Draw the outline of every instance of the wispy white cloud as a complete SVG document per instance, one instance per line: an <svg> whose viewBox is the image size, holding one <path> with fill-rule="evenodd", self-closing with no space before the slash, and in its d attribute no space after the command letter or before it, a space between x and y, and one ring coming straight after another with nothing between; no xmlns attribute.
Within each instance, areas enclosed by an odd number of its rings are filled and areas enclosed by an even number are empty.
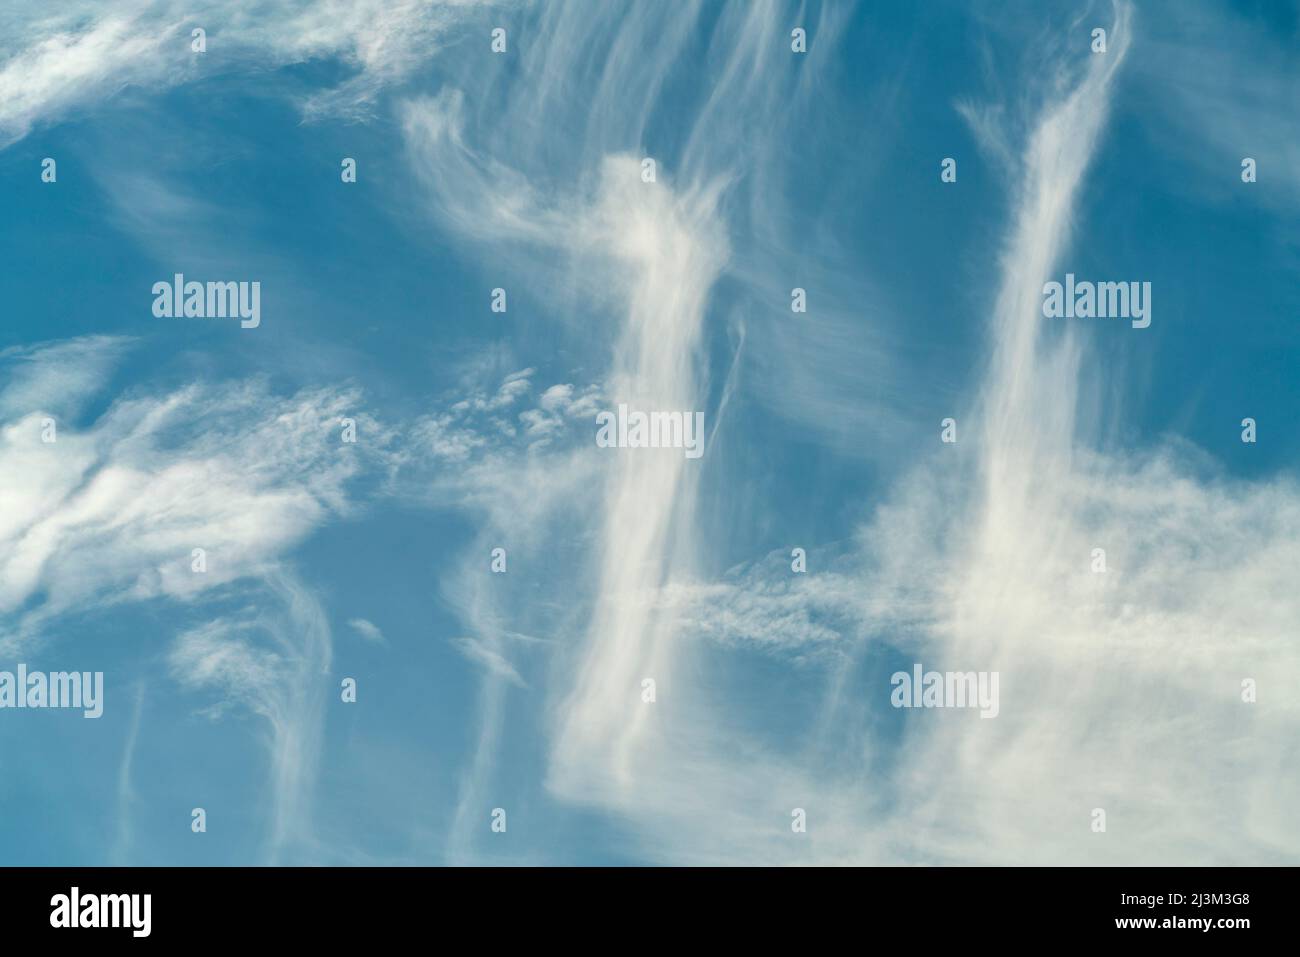
<svg viewBox="0 0 1300 957"><path fill-rule="evenodd" d="M961 445L893 474L891 490L849 540L823 546L807 575L791 575L783 551L755 565L714 575L700 519L702 485L727 490L735 468L723 430L704 461L599 454L585 437L602 402L698 409L741 390L799 423L826 422L865 368L891 382L886 342L852 305L871 284L816 275L816 311L802 326L730 317L745 350L720 391L708 379L712 298L723 280L759 290L790 250L772 187L785 168L781 130L748 120L815 100L820 75L814 58L796 73L783 49L785 24L763 3L722 7L710 46L716 81L652 184L640 179L640 160L673 63L698 40L698 9L667 16L656 5L547 7L533 21L543 37L488 97L452 90L404 101L399 113L408 152L438 226L525 275L551 281L557 253L587 309L555 318L578 344L583 372L542 379L535 368L491 362L435 411L390 432L374 456L398 497L470 511L478 530L440 595L466 630L451 645L483 671L472 744L447 842L448 860L474 861L481 817L504 785L498 764L512 695L544 738L551 795L618 816L647 858L681 862L1242 863L1296 859L1300 846L1291 818L1300 783L1287 749L1300 713L1279 689L1300 680L1294 625L1300 612L1288 573L1300 564L1300 491L1291 480L1228 481L1191 448L1172 443L1137 454L1106 449L1078 397L1092 357L1081 339L1041 324L1039 289L1073 241L1076 201L1104 135L1134 30L1129 4L1116 3L1107 55L1045 55L1022 101L959 107L985 149L1017 174L982 377L962 418ZM220 711L246 708L268 724L275 805L269 857L277 861L311 848L310 814L332 642L320 602L284 565L287 552L348 506L350 482L363 467L331 431L361 400L353 390L323 389L281 397L259 383L122 397L92 423L78 417L125 345L105 339L0 354L16 371L0 396L0 493L17 507L0 515L0 641L37 640L43 623L73 607L143 598L197 599L223 590L261 603L182 632L168 656L174 678ZM273 62L332 55L356 64L359 75L304 108L364 116L383 87L412 72L443 21L412 27L426 4L302 8L265 29L296 25L296 39L231 26L227 39L278 52ZM87 54L128 28L92 18L45 47L23 30L0 76L19 96L0 115L7 136L90 101L106 78L163 84L179 66L87 64ZM901 723L900 741L879 733L888 690L856 687L864 662L883 651L932 666L1001 671L1004 695L998 720L957 723L929 713ZM827 682L820 722L791 742L753 729L777 709L721 691L738 652L758 649ZM822 47L837 43L847 14L826 8L810 33ZM534 586L486 572L486 555L500 545ZM809 839L791 842L787 822L792 806L809 810ZM182 222L188 208L179 193L150 212ZM1241 677L1260 679L1261 701L1246 707L1237 696ZM1090 834L1088 813L1111 808L1112 835ZM59 443L39 443L41 416L61 417ZM359 617L347 623L366 640L383 640L378 627ZM208 548L208 573L189 570L193 546ZM856 413L888 430L886 403ZM1105 575L1090 570L1092 548L1108 550ZM644 678L658 682L658 703L640 698Z"/></svg>
<svg viewBox="0 0 1300 957"><path fill-rule="evenodd" d="M113 11L100 11L93 7L64 10L61 16L39 15L30 7L25 18L12 6L5 19L4 59L0 72L0 147L25 136L36 121L60 115L90 98L116 92L129 84L143 82L174 83L187 66L183 57L189 46L180 31L181 23L171 17L144 20L144 3ZM168 57L168 44L175 49Z"/></svg>
<svg viewBox="0 0 1300 957"><path fill-rule="evenodd" d="M1239 678L1267 673L1293 683L1299 664L1288 630L1300 614L1280 572L1297 564L1297 491L1293 483L1215 481L1188 451L1175 446L1127 456L1103 449L1077 402L1088 352L1069 331L1043 329L1040 287L1072 240L1076 197L1103 138L1119 72L1133 40L1131 7L1116 3L1105 56L1049 51L1016 118L991 106L965 110L990 149L1019 173L996 299L988 327L989 357L956 455L907 468L835 569L791 578L760 567L714 582L703 576L693 514L697 478L670 462L607 459L595 464L594 521L581 526L591 558L565 574L591 583L564 624L577 638L557 648L550 675L551 792L565 800L605 809L642 830L641 852L674 861L1237 862L1285 859L1298 851L1282 810L1298 788L1277 745L1294 733L1295 710L1284 700L1246 707L1239 699ZM638 181L635 157L599 148L624 130L635 140L650 106L606 119L597 82L594 108L582 140L594 171L575 188L545 194L500 157L525 155L501 128L482 134L466 95L450 93L406 106L407 139L442 225L472 239L558 247L583 263L583 285L618 307L603 392L671 407L701 401L700 326L711 288L730 267L725 186L737 172L722 155L732 128L702 122L692 164L649 185ZM714 707L709 667L689 636L807 659L829 670L827 703L817 736L796 753L738 726L735 700ZM865 704L850 683L867 656L884 647L929 665L1002 672L1004 705L996 722L908 721L897 744L877 735L887 687ZM499 674L482 718L480 748L464 783L462 811L468 815L485 792L503 723ZM620 58L620 34L613 34L601 81L653 94L661 49ZM781 821L793 806L808 807L817 831L806 843L783 840ZM565 496L518 519L499 509L500 528L548 529ZM479 586L465 619L499 627L504 608ZM1088 814L1101 805L1122 823L1123 841L1090 834ZM543 81L503 109L534 109L571 77ZM731 107L771 91L738 64ZM648 708L638 695L643 677L657 679L661 702ZM1111 567L1103 577L1090 569L1091 548L1106 547ZM1233 795L1212 782L1241 776L1242 760L1253 770ZM853 744L826 761L827 740ZM558 34L570 24L558 13L546 25ZM747 23L760 47L766 25ZM515 616L543 610L515 603ZM893 775L871 773L887 760Z"/></svg>
<svg viewBox="0 0 1300 957"><path fill-rule="evenodd" d="M11 5L0 18L0 148L26 135L35 124L57 121L69 113L101 103L128 86L159 91L214 72L260 72L292 64L324 59L341 61L352 73L335 87L301 96L299 105L306 120L328 117L363 119L372 114L382 89L401 82L428 60L451 25L464 22L478 4L470 0L335 0L284 0L272 3L231 2L179 3L162 0L125 0L109 5L85 2L49 6ZM206 53L191 50L193 29L206 30Z"/></svg>
<svg viewBox="0 0 1300 957"><path fill-rule="evenodd" d="M105 380L132 344L129 337L98 335L55 342L13 347L0 351L0 368L4 374L4 383L0 390L0 416L7 422L41 409L59 417L75 416L86 400L100 391Z"/></svg>
<svg viewBox="0 0 1300 957"><path fill-rule="evenodd" d="M1017 198L990 330L991 359L976 410L975 456L955 478L937 479L932 465L912 474L862 537L878 573L868 582L873 608L896 611L877 620L873 635L887 636L920 659L1002 672L1003 714L985 727L931 721L910 726L901 753L907 772L900 780L890 826L912 837L911 853L933 860L1015 863L1259 862L1297 854L1296 833L1282 823L1281 806L1300 784L1278 773L1278 743L1293 734L1296 712L1289 704L1243 705L1239 682L1263 672L1294 681L1300 661L1289 631L1300 610L1276 570L1296 562L1300 496L1290 480L1255 483L1208 478L1204 462L1178 445L1125 455L1097 449L1097 427L1076 408L1087 351L1071 334L1049 334L1040 317L1040 287L1070 243L1075 196L1103 132L1115 77L1130 42L1130 7L1118 3L1107 55L1092 57L1081 78L1043 106L1023 152L1024 189ZM1108 808L1113 836L1093 835L1085 824L1093 807ZM1108 570L1094 574L1090 557L1096 547L1107 549ZM1210 782L1239 775L1250 766L1233 794ZM1254 727L1249 743L1235 729Z"/></svg>
<svg viewBox="0 0 1300 957"><path fill-rule="evenodd" d="M105 387L112 361L128 344L111 340L81 340L6 353L3 359L20 367L0 401L0 497L7 505L0 513L0 646L10 652L42 645L60 615L152 598L194 603L206 597L257 599L262 611L218 619L179 635L168 662L183 687L216 691L213 714L232 707L245 707L269 721L274 809L269 845L272 860L286 849L310 850L309 813L331 641L329 629L316 598L284 566L287 551L345 507L348 484L365 466L338 438L342 415L363 416L356 393L322 389L279 398L262 383L195 384L171 393L123 395L91 422L71 411ZM54 442L42 442L45 401L69 410L58 422ZM129 746L118 785L122 804L130 802ZM382 457L382 429L367 418ZM119 837L119 850L129 845L129 834Z"/></svg>
<svg viewBox="0 0 1300 957"><path fill-rule="evenodd" d="M616 23L604 13L581 17L571 6L547 11L539 28L553 40L522 60L523 81L493 111L504 110L506 121L483 124L467 95L453 90L409 102L402 113L411 160L426 188L431 209L440 225L474 241L493 242L494 258L508 257L511 269L538 271L532 253L557 250L570 260L573 285L617 320L595 340L603 400L661 409L704 407L703 328L710 292L729 262L730 247L721 212L734 174L707 148L712 137L738 136L742 127L720 108L698 127L698 145L676 169L662 156L655 182L643 182L637 146L660 84L698 23L692 15L663 21L651 6L636 5ZM571 615L558 614L557 628L578 636L564 643L552 665L547 716L552 749L548 785L560 797L654 819L664 814L663 802L687 783L661 765L691 719L678 714L666 728L654 724L640 698L641 679L652 675L666 687L690 670L673 611L656 598L660 589L692 568L697 547L693 511L699 479L678 456L632 461L623 456L596 460L589 445L548 455L531 464L548 479L546 493L517 512L519 484L534 492L527 467L477 490L473 500L491 511L489 529L473 547L488 545L494 528L510 534L515 555L560 529L557 516L575 523L567 529L583 543L581 551L550 559L564 566L566 580L586 581ZM570 184L548 192L534 185L554 178L543 170L522 170L509 164L534 152L547 155L537 124L507 118L542 113L577 131L581 164ZM492 753L502 731L500 674L488 679L478 752L463 782L460 820L469 818L494 773ZM457 576L458 606L478 633L496 635L504 612L479 581ZM730 785L708 765L709 748L692 746L699 763L690 763L691 806L714 799ZM727 80L757 76L744 65L772 29L760 26L766 11L756 6L752 18L740 18L753 40L723 62ZM556 49L591 43L600 55L565 58L594 74L579 80L551 59ZM544 422L575 394L564 388L548 392L526 425ZM579 118L565 101L572 83L594 89ZM530 603L511 612L532 621L556 617L553 610ZM628 105L627 90L637 90L644 102ZM748 144L763 148L747 129ZM459 854L471 850L462 836Z"/></svg>
<svg viewBox="0 0 1300 957"><path fill-rule="evenodd" d="M348 621L348 625L365 641L376 644L386 644L386 640L381 630L375 624L365 619L355 618Z"/></svg>
<svg viewBox="0 0 1300 957"><path fill-rule="evenodd" d="M116 812L117 821L112 856L114 867L127 865L134 835L133 820L134 807L138 796L133 781L133 766L144 706L144 683L138 683L135 689L134 702L131 721L117 775Z"/></svg>
<svg viewBox="0 0 1300 957"><path fill-rule="evenodd" d="M0 614L21 612L8 635L11 640L35 629L42 618L89 600L138 600L162 595L184 599L238 579L257 575L345 503L345 484L360 471L359 455L339 451L338 422L344 415L358 415L358 395L345 391L306 391L288 399L275 398L259 383L215 388L197 384L166 395L122 398L92 424L67 418L57 421L56 442L42 442L44 413L38 406L5 423L0 433L0 491L13 506L0 517ZM94 363L79 363L80 351L53 349L42 352L42 364L66 370L40 372L35 379L53 381L93 376ZM206 571L194 571L194 549L205 550Z"/></svg>
<svg viewBox="0 0 1300 957"><path fill-rule="evenodd" d="M532 400L534 370L530 368L507 374L493 391L474 385L465 396L445 405L443 411L419 417L410 427L411 444L401 455L411 465L430 455L438 463L465 463L473 458L478 463L547 448L567 436L568 444L595 436L595 413L601 408L602 392L598 385L588 385L578 394L571 383L554 384Z"/></svg>
<svg viewBox="0 0 1300 957"><path fill-rule="evenodd" d="M1300 75L1294 67L1294 31L1265 29L1268 20L1228 8L1193 5L1153 27L1141 61L1134 64L1135 93L1147 121L1145 128L1159 147L1202 171L1199 177L1168 176L1171 188L1185 189L1189 200L1211 197L1221 202L1240 201L1240 160L1248 156L1258 161L1258 187L1247 198L1275 210L1293 210L1300 197L1300 125L1293 105L1300 97ZM1295 222L1293 215L1279 225Z"/></svg>
<svg viewBox="0 0 1300 957"><path fill-rule="evenodd" d="M171 673L183 687L217 695L206 711L216 717L230 709L245 708L265 720L268 730L272 803L266 858L272 864L318 860L321 852L311 827L327 688L333 687L328 674L332 657L331 633L323 610L313 592L292 575L278 569L266 577L267 592L257 610L220 618L179 634L168 657Z"/></svg>
<svg viewBox="0 0 1300 957"><path fill-rule="evenodd" d="M502 654L478 640L471 638L456 638L452 643L457 650L469 660L480 664L496 675L519 687L526 687L526 684L515 668Z"/></svg>

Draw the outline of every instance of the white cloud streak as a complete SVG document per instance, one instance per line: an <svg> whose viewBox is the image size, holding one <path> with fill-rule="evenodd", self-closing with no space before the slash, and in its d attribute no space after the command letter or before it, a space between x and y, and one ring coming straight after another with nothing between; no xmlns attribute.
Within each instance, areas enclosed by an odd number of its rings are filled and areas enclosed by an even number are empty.
<svg viewBox="0 0 1300 957"><path fill-rule="evenodd" d="M7 352L0 360L19 367L0 399L5 415L0 430L0 550L0 648L7 655L43 645L62 614L161 598L196 605L202 598L259 596L263 612L214 620L180 635L169 657L172 673L185 687L219 692L215 708L246 707L267 720L274 809L268 835L268 860L312 852L309 819L331 649L330 629L315 596L284 567L286 552L346 505L348 482L363 469L358 452L339 443L338 421L343 414L360 416L380 447L385 431L359 411L356 393L318 389L279 399L258 383L195 384L170 394L124 396L89 423L71 412L59 420L55 442L42 442L42 402L72 410L105 386L110 363L128 344L94 338ZM118 784L124 813L131 801L129 770L136 732L133 728ZM195 565L194 548L204 549L205 571ZM129 846L129 831L119 836L119 852Z"/></svg>
<svg viewBox="0 0 1300 957"><path fill-rule="evenodd" d="M1283 700L1243 706L1239 679L1268 673L1285 688L1300 669L1291 632L1300 612L1284 571L1300 561L1300 498L1293 483L1211 481L1187 451L1173 446L1133 456L1104 451L1077 406L1087 351L1072 331L1043 330L1039 290L1071 242L1076 197L1103 136L1116 79L1132 42L1131 6L1116 2L1106 55L1071 56L1047 78L1021 147L1001 124L982 135L1020 176L989 330L989 365L964 423L961 453L911 468L857 537L858 560L815 583L783 585L761 575L722 584L698 583L701 550L692 521L697 479L676 460L602 460L587 593L572 616L579 639L568 641L551 668L552 756L548 785L562 799L606 809L641 828L643 854L680 862L748 862L1245 863L1293 858L1300 848L1283 810L1298 788L1277 743L1295 735L1295 708ZM627 57L614 35L581 142L593 173L568 192L543 196L526 173L502 165L503 125L471 146L478 119L461 93L411 103L404 114L408 140L442 225L474 239L559 247L584 262L584 284L620 307L604 381L606 395L672 408L702 401L700 326L710 291L729 263L724 190L736 173L724 155L732 126L706 110L687 167L653 185L638 182L635 158L602 146L645 128L659 74L672 55L656 47ZM747 732L711 701L709 664L684 637L684 624L731 646L755 641L785 655L835 647L828 660L840 662L817 737L798 753ZM866 656L883 647L935 667L1001 671L1004 703L998 720L960 723L925 714L909 721L897 743L879 735L888 687L853 694L850 683ZM534 110L575 79L559 69L506 103L505 112ZM611 118L600 107L606 85L645 93L646 103ZM808 806L816 835L792 844L782 824L792 806ZM741 83L727 103L762 101L772 88L735 64ZM1088 815L1099 805L1112 811L1110 836L1091 835ZM1094 546L1107 547L1111 568L1103 578L1088 567ZM642 677L657 679L661 701L648 708L638 694ZM498 746L500 711L485 717L483 748ZM545 20L554 49L569 25L563 13ZM826 764L829 729L853 748ZM514 527L544 527L548 514L538 509ZM871 773L888 759L892 776Z"/></svg>
<svg viewBox="0 0 1300 957"><path fill-rule="evenodd" d="M386 640L381 630L375 624L365 619L355 618L348 621L348 625L365 641L375 644L386 644Z"/></svg>
<svg viewBox="0 0 1300 957"><path fill-rule="evenodd" d="M469 0L288 0L270 3L224 2L177 3L166 0L124 0L111 5L81 2L56 6L13 4L0 16L0 148L22 138L37 124L55 122L74 111L102 102L129 86L159 91L216 72L257 72L315 60L337 60L352 72L337 87L302 97L299 104L305 119L323 118L363 119L372 115L382 89L401 82L426 61L450 26L464 21L477 5ZM207 52L193 52L191 33L197 27L206 31Z"/></svg>

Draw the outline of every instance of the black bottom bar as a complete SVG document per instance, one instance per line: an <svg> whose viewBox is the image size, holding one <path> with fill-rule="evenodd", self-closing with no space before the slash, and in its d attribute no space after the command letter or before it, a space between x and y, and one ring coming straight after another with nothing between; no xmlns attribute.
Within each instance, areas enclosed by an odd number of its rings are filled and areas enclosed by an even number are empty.
<svg viewBox="0 0 1300 957"><path fill-rule="evenodd" d="M0 868L0 913L7 941L39 939L87 944L156 941L212 944L283 941L294 945L399 942L424 929L475 931L491 938L546 942L683 941L682 934L739 941L806 943L848 933L856 940L922 939L927 943L972 943L1052 938L1187 942L1200 939L1222 945L1286 931L1296 875L1295 868L1036 868L722 869L156 868Z"/></svg>

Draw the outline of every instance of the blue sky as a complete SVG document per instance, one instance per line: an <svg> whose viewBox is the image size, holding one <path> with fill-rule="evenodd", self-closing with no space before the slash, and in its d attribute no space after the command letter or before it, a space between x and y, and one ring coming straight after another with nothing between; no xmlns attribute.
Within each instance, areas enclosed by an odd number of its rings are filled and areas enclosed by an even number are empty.
<svg viewBox="0 0 1300 957"><path fill-rule="evenodd" d="M104 671L105 713L0 709L0 864L1279 863L1300 860L1298 752L1300 505L1296 319L1300 312L1300 10L1292 3L380 3L0 4L0 256L0 669ZM890 674L913 666L1001 674L1000 714L892 708ZM619 405L704 412L705 452L598 447L595 414ZM1041 286L1070 272L1084 280L1151 283L1152 323L1043 317ZM151 287L173 277L261 283L261 322L154 316Z"/></svg>

